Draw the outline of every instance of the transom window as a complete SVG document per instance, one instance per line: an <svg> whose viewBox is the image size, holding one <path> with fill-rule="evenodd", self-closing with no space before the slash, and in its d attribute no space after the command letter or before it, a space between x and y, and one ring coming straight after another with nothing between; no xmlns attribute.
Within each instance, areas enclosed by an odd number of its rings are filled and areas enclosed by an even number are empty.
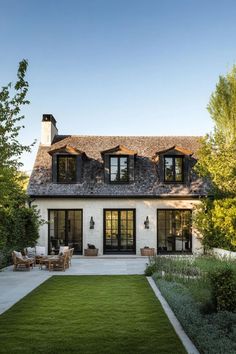
<svg viewBox="0 0 236 354"><path fill-rule="evenodd" d="M126 156L111 156L110 159L110 182L113 183L124 183L129 181L128 168L128 157Z"/></svg>
<svg viewBox="0 0 236 354"><path fill-rule="evenodd" d="M76 181L76 157L74 156L58 156L57 159L57 179L59 183L75 183Z"/></svg>
<svg viewBox="0 0 236 354"><path fill-rule="evenodd" d="M175 156L165 156L164 159L164 181L167 182L182 182L184 181L183 164L183 157Z"/></svg>

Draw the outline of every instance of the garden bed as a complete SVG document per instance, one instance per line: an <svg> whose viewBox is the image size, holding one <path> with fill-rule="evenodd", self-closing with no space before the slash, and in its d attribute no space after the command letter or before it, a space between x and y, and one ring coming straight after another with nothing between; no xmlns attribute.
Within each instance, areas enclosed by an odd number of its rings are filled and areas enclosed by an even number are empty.
<svg viewBox="0 0 236 354"><path fill-rule="evenodd" d="M232 261L221 261L214 258L204 257L184 259L179 260L170 258L153 259L152 265L154 273L153 278L161 292L169 304L184 328L189 337L191 338L201 353L218 354L236 354L236 312L222 311L216 312L212 307L212 295L210 279L208 275L212 270L227 267L231 267L236 274L236 263Z"/></svg>

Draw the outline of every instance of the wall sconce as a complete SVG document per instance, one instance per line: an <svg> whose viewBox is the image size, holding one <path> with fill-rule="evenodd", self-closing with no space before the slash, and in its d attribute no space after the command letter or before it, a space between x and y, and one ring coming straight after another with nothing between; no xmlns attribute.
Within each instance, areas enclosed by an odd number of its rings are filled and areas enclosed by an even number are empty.
<svg viewBox="0 0 236 354"><path fill-rule="evenodd" d="M145 229L149 229L149 219L147 215L145 222L144 220Z"/></svg>
<svg viewBox="0 0 236 354"><path fill-rule="evenodd" d="M92 216L91 215L90 222L90 229L94 229L95 221L94 221Z"/></svg>

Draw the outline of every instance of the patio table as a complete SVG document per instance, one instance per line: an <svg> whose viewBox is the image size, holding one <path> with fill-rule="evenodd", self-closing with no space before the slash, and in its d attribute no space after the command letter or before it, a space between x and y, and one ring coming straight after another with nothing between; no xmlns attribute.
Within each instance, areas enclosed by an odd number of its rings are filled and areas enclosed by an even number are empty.
<svg viewBox="0 0 236 354"><path fill-rule="evenodd" d="M58 256L53 255L51 256L45 256L40 258L39 263L40 269L44 269L41 267L46 266L46 269L49 269L50 267L50 263L53 259L54 260L58 259Z"/></svg>

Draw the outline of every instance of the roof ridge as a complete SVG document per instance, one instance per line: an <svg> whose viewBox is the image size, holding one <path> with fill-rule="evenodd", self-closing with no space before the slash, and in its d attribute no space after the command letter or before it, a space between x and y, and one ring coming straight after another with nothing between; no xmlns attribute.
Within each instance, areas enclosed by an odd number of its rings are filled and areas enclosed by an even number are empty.
<svg viewBox="0 0 236 354"><path fill-rule="evenodd" d="M64 136L69 138L74 137L99 137L104 138L108 137L111 138L117 137L115 138L126 138L124 137L131 138L200 138L204 136L202 135L69 135L59 134L55 136Z"/></svg>

